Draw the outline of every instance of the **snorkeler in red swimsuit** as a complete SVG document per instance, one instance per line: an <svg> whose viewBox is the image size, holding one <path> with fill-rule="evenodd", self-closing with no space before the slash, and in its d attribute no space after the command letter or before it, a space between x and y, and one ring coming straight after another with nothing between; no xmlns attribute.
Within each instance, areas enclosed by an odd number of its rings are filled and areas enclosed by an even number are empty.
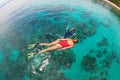
<svg viewBox="0 0 120 80"><path fill-rule="evenodd" d="M61 40L57 43L59 44L63 47L62 48L70 46L68 43L68 40Z"/></svg>
<svg viewBox="0 0 120 80"><path fill-rule="evenodd" d="M78 43L78 39L77 38L73 39L68 38L66 39L59 39L53 42L49 43L40 43L41 46L48 46L50 47L39 51L39 53L45 52L53 50L62 50L74 47L74 44Z"/></svg>
<svg viewBox="0 0 120 80"><path fill-rule="evenodd" d="M68 38L66 39L59 39L50 43L40 43L40 46L48 46L48 48L44 49L39 51L38 53L41 53L53 50L63 50L68 49L74 47L74 44L78 43L78 39L77 38L73 39ZM31 55L28 55L29 58L31 58Z"/></svg>

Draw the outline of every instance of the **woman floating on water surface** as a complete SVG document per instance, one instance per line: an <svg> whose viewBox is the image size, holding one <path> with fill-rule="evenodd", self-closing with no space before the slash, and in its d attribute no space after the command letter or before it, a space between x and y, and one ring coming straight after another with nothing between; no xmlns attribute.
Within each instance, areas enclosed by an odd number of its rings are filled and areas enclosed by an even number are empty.
<svg viewBox="0 0 120 80"><path fill-rule="evenodd" d="M77 38L73 39L68 38L64 39L57 39L56 41L49 43L40 43L41 46L51 46L49 48L41 50L41 51L38 52L40 53L45 52L53 50L61 50L68 49L74 47L74 44L78 43L78 39Z"/></svg>
<svg viewBox="0 0 120 80"><path fill-rule="evenodd" d="M71 39L72 38L68 38L64 39L57 39L57 40L50 43L40 43L40 46L50 46L46 49L41 50L37 53L49 52L47 51L56 50L61 50L68 49L74 47L75 44L78 43L78 39L77 38ZM28 58L30 58L34 56L36 54L34 53L30 53L32 54L28 54Z"/></svg>

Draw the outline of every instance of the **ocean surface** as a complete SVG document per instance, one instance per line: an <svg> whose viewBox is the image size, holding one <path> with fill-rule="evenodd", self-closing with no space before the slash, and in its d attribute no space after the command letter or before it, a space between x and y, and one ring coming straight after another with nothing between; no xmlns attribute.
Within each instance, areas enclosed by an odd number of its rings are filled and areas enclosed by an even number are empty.
<svg viewBox="0 0 120 80"><path fill-rule="evenodd" d="M38 0L17 0L19 1L13 0L1 0L0 3L0 60L0 80L120 80L120 37L120 18L110 11L110 7L105 5L102 3L95 3L89 0L62 0L64 1L58 0L42 0L44 1ZM28 59L27 54L34 53L38 50L42 50L48 47L43 46L39 46L39 43L44 42L50 42L54 41L64 35L66 31L66 27L72 28L73 27L76 29L75 32L79 41L73 48L67 50L59 51L53 51L47 52L33 56L32 58Z"/></svg>

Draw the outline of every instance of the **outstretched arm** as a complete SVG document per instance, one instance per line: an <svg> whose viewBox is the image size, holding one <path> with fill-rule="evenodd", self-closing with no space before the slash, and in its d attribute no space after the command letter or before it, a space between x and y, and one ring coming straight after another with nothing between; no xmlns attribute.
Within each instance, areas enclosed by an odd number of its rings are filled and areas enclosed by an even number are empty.
<svg viewBox="0 0 120 80"><path fill-rule="evenodd" d="M67 25L66 30L70 29L69 28L69 25Z"/></svg>

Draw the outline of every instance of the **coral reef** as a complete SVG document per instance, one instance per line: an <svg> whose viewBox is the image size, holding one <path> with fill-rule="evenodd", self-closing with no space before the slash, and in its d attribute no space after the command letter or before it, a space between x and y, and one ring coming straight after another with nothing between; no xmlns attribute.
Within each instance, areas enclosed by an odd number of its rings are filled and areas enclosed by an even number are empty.
<svg viewBox="0 0 120 80"><path fill-rule="evenodd" d="M55 62L56 64L60 65L65 68L70 68L70 67L75 60L75 56L71 50L67 50L65 51L61 51L56 54L52 55L51 56L51 60ZM62 59L62 60L61 61L61 59Z"/></svg>
<svg viewBox="0 0 120 80"><path fill-rule="evenodd" d="M108 80L109 70L111 67L112 63L114 60L119 64L120 57L119 59L118 56L119 58L117 50L111 48L110 45L108 47L108 42L107 38L103 38L101 41L97 42L97 44L98 48L96 49L90 49L87 55L84 56L82 60L81 65L86 72L86 73L88 72L91 74L88 76L88 80Z"/></svg>
<svg viewBox="0 0 120 80"><path fill-rule="evenodd" d="M87 56L84 56L82 61L81 64L83 68L87 71L92 72L90 71L95 72L97 68L96 59L96 58L89 55L85 55Z"/></svg>
<svg viewBox="0 0 120 80"><path fill-rule="evenodd" d="M44 56L38 57L40 58L36 57L37 58L39 58L31 61L33 62L29 62L32 64L28 64L29 66L30 72L32 76L32 78L34 78L44 80L60 80L58 79L63 80L68 80L63 76L65 75L61 72L58 71L62 68L63 69L70 68L72 64L75 60L75 57L72 51L67 50L67 51L56 52L52 52L52 54L46 54L45 52ZM49 63L47 64L43 70L40 70L40 69L43 64L41 64L44 60L45 59L47 58L49 59ZM49 56L51 57L46 57ZM31 69L30 67L31 65ZM35 62L36 61L38 62Z"/></svg>
<svg viewBox="0 0 120 80"><path fill-rule="evenodd" d="M5 79L8 80L15 80L13 79L20 80L25 74L26 76L27 68L27 62L25 61L25 57L24 57L22 56L24 55L25 56L23 53L23 55L22 55L20 55L19 55L17 60L13 61L10 61L8 64L9 67L7 69L7 73L5 73ZM14 74L14 78L13 76Z"/></svg>
<svg viewBox="0 0 120 80"><path fill-rule="evenodd" d="M77 30L76 29L77 36L81 42L87 38L95 34L96 32L96 27L92 27L94 26L90 27L85 24L87 23L78 23L80 24L76 24Z"/></svg>
<svg viewBox="0 0 120 80"><path fill-rule="evenodd" d="M107 46L108 44L108 42L106 38L103 39L99 42L96 44L99 46Z"/></svg>

